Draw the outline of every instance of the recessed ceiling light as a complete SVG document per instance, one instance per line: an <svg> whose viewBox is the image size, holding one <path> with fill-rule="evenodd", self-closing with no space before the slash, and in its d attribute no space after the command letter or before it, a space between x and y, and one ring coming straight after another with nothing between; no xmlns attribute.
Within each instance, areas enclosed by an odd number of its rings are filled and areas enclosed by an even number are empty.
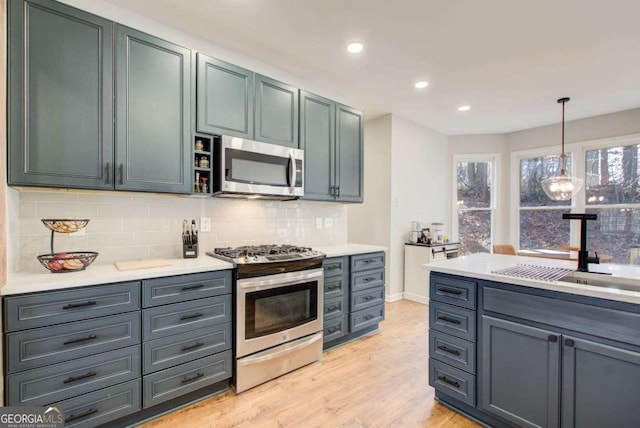
<svg viewBox="0 0 640 428"><path fill-rule="evenodd" d="M428 82L424 81L418 81L420 82L416 82L414 85L415 88L420 89L426 88L429 84Z"/></svg>
<svg viewBox="0 0 640 428"><path fill-rule="evenodd" d="M465 111L469 111L471 107L468 105L463 105L458 108L458 111L464 112Z"/></svg>
<svg viewBox="0 0 640 428"><path fill-rule="evenodd" d="M363 51L364 47L362 43L354 42L356 43L352 43L347 46L347 51L354 54L359 53Z"/></svg>

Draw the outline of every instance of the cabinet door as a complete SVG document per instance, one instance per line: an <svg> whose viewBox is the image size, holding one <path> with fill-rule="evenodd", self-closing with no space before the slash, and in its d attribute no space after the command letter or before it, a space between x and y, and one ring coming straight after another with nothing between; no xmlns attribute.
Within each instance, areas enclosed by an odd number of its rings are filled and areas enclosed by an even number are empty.
<svg viewBox="0 0 640 428"><path fill-rule="evenodd" d="M230 135L242 138L254 139L254 73L249 70L209 57L199 53L197 57L197 131L206 133Z"/></svg>
<svg viewBox="0 0 640 428"><path fill-rule="evenodd" d="M298 120L299 114L298 97L299 89L261 75L256 74L255 79L255 139L259 141L296 148L298 148Z"/></svg>
<svg viewBox="0 0 640 428"><path fill-rule="evenodd" d="M341 105L336 105L336 172L337 200L345 202L363 202L363 114L357 110Z"/></svg>
<svg viewBox="0 0 640 428"><path fill-rule="evenodd" d="M563 342L562 427L578 427L582 428L599 427L638 427L638 409L640 409L640 354L606 345L565 336Z"/></svg>
<svg viewBox="0 0 640 428"><path fill-rule="evenodd" d="M486 411L521 427L559 427L559 418L560 356L559 335L553 332L482 315L482 344L480 368L480 405Z"/></svg>
<svg viewBox="0 0 640 428"><path fill-rule="evenodd" d="M9 184L85 188L113 188L113 117L112 100L113 26L112 22L53 1L39 0L21 1L8 1L9 12L8 69Z"/></svg>
<svg viewBox="0 0 640 428"><path fill-rule="evenodd" d="M131 190L185 193L190 191L190 121L191 54L190 50L124 26L117 26L116 64L117 81L116 90L117 116L116 147L116 189Z"/></svg>
<svg viewBox="0 0 640 428"><path fill-rule="evenodd" d="M301 90L300 101L300 148L304 150L305 164L304 174L305 182L305 194L303 199L316 200L334 200L335 174L335 103L329 100Z"/></svg>

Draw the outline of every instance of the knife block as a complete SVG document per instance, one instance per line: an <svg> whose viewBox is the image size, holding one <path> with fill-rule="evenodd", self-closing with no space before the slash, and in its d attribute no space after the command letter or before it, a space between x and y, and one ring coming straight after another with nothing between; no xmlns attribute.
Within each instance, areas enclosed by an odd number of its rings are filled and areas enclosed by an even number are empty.
<svg viewBox="0 0 640 428"><path fill-rule="evenodd" d="M198 244L194 244L190 245L184 244L183 247L183 258L197 258L198 256Z"/></svg>

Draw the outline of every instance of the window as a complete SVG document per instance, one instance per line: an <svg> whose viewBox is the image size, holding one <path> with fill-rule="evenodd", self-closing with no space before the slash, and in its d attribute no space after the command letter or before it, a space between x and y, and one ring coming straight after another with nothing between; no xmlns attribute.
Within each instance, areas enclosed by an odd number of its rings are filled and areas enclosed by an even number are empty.
<svg viewBox="0 0 640 428"><path fill-rule="evenodd" d="M454 231L457 230L457 235L460 241L460 254L483 252L490 252L491 248L495 201L495 172L496 156L487 159L461 158L454 159L456 175L456 217L454 223Z"/></svg>
<svg viewBox="0 0 640 428"><path fill-rule="evenodd" d="M518 214L519 248L524 249L547 248L556 248L560 245L568 245L570 240L570 221L562 219L562 214L570 212L571 206L571 201L552 201L543 191L541 181L558 173L560 168L559 157L545 156L519 158L519 210ZM567 170L571 172L571 159L570 156L567 160Z"/></svg>
<svg viewBox="0 0 640 428"><path fill-rule="evenodd" d="M598 148L585 151L585 198L586 212L599 215L597 220L588 222L588 246L591 251L597 251L601 254L611 255L614 263L625 263L636 262L631 259L631 249L640 245L640 193L638 155L640 144Z"/></svg>

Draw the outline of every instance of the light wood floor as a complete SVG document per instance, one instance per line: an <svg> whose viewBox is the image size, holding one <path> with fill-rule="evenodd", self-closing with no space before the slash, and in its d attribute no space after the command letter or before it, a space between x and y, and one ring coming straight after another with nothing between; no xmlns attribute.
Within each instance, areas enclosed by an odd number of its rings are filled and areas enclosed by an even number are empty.
<svg viewBox="0 0 640 428"><path fill-rule="evenodd" d="M197 403L145 424L144 428L189 428L193 427L230 428L288 427L295 428L320 427L324 428L343 427L402 427L472 428L480 425L433 401L434 391L428 384L428 307L411 301L402 300L386 304L386 320L381 323L379 332L325 353L322 360L237 395L228 392Z"/></svg>

